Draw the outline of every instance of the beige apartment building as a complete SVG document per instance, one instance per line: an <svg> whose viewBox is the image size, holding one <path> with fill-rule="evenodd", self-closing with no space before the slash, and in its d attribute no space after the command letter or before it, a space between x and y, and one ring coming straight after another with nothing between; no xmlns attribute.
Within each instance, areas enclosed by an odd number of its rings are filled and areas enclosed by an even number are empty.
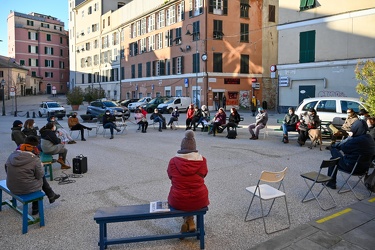
<svg viewBox="0 0 375 250"><path fill-rule="evenodd" d="M29 70L26 77L19 86L14 85L17 95L44 93L52 94L55 90L57 94L59 93L66 93L69 75L68 35L64 28L64 23L54 17L44 14L34 13L25 14L12 11L8 16L7 22L8 28L8 55L18 64Z"/></svg>
<svg viewBox="0 0 375 250"><path fill-rule="evenodd" d="M70 15L69 20L71 65L70 83L75 86L88 87L100 87L104 89L108 98L116 100L147 96L189 96L196 105L206 104L213 108L215 97L219 99L221 105L225 95L227 108L234 106L249 108L251 96L255 95L258 100L267 102L271 108L276 101L276 78L269 68L277 63L277 33L276 26L278 1L274 0L255 1L245 0L233 1L223 0L215 1L203 0L167 1L163 0L145 1L138 0L128 1L103 1L87 0L85 1L69 1Z"/></svg>
<svg viewBox="0 0 375 250"><path fill-rule="evenodd" d="M311 97L339 96L358 97L355 89L357 82L354 71L359 60L375 59L375 30L371 27L375 22L375 1L359 0L355 1L347 0L340 1L322 0L279 0L278 44L278 63L277 67L279 96L279 111L285 111L290 106L297 106L304 98Z"/></svg>

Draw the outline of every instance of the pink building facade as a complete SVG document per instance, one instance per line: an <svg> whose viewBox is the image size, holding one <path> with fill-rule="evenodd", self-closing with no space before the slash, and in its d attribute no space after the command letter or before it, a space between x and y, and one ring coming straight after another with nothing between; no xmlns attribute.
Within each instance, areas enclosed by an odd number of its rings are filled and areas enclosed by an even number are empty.
<svg viewBox="0 0 375 250"><path fill-rule="evenodd" d="M64 23L54 17L36 13L25 14L13 12L8 15L8 56L14 58L20 65L29 69L28 75L35 77L39 77L40 80L34 94L39 93L43 93L52 94L55 90L57 94L62 93L66 93L69 80L69 39L68 32L64 30Z"/></svg>

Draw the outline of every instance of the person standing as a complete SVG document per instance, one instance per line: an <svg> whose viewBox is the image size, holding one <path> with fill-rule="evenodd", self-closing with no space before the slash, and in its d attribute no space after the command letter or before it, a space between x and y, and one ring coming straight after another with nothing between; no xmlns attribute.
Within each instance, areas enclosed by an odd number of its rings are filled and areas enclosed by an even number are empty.
<svg viewBox="0 0 375 250"><path fill-rule="evenodd" d="M251 103L252 116L256 116L255 115L257 108L257 100L255 96L252 96Z"/></svg>
<svg viewBox="0 0 375 250"><path fill-rule="evenodd" d="M90 130L91 132L92 128L87 127L81 124L80 124L79 120L77 116L77 112L74 112L73 115L68 118L68 125L71 131L72 130L80 130L81 136L81 141L86 141L86 139L84 137L84 129Z"/></svg>
<svg viewBox="0 0 375 250"><path fill-rule="evenodd" d="M248 129L251 135L250 140L257 140L259 136L259 131L265 127L268 121L268 115L266 111L261 107L258 108L258 113L256 116L256 121L248 126ZM255 129L255 132L252 130Z"/></svg>
<svg viewBox="0 0 375 250"><path fill-rule="evenodd" d="M219 94L217 93L214 98L215 108L216 112L217 111L219 110Z"/></svg>
<svg viewBox="0 0 375 250"><path fill-rule="evenodd" d="M171 207L178 210L187 211L193 211L201 209L209 205L208 190L205 184L204 179L208 173L207 162L206 158L199 154L196 146L195 135L193 131L187 130L181 144L180 150L177 151L177 155L170 159L167 171L168 176L171 181L170 191L168 197L168 202ZM186 216L181 226L181 232L194 232L196 228L193 216Z"/></svg>
<svg viewBox="0 0 375 250"><path fill-rule="evenodd" d="M18 120L15 120L13 123L13 127L11 128L12 132L11 133L11 138L16 144L18 146L23 143L26 137L26 136L21 130L23 125L22 121Z"/></svg>
<svg viewBox="0 0 375 250"><path fill-rule="evenodd" d="M295 111L293 107L289 107L288 109L288 113L284 116L282 127L283 133L283 137L282 142L287 143L289 142L288 137L288 131L296 131L296 126L298 122L298 116L294 113Z"/></svg>
<svg viewBox="0 0 375 250"><path fill-rule="evenodd" d="M121 130L117 128L116 124L113 122L116 120L115 116L112 115L109 110L106 110L105 114L103 116L103 127L104 129L108 129L109 127L111 135L110 139L112 139L114 138L113 133L114 133L114 129L118 132L122 131Z"/></svg>
<svg viewBox="0 0 375 250"><path fill-rule="evenodd" d="M23 195L32 193L38 191L43 190L51 203L52 203L61 196L53 191L46 179L44 175L44 171L42 163L39 157L39 151L37 147L39 142L38 137L31 135L25 138L24 143L19 146L8 158L5 165L5 169L7 174L6 180L7 186L11 192L17 195ZM38 214L39 210L38 205L38 201L34 201L32 204L32 215Z"/></svg>

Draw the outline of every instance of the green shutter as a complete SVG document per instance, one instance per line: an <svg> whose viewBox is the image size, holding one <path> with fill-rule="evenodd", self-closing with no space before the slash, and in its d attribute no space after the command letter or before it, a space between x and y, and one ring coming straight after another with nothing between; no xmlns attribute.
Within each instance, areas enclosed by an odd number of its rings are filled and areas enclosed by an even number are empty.
<svg viewBox="0 0 375 250"><path fill-rule="evenodd" d="M36 59L36 66L39 66L38 59Z"/></svg>
<svg viewBox="0 0 375 250"><path fill-rule="evenodd" d="M302 8L306 7L307 0L301 0L300 3L300 8Z"/></svg>
<svg viewBox="0 0 375 250"><path fill-rule="evenodd" d="M31 34L32 33L28 32L28 37L29 41L31 38Z"/></svg>
<svg viewBox="0 0 375 250"><path fill-rule="evenodd" d="M307 3L307 7L312 7L314 5L315 1L316 0L308 0Z"/></svg>
<svg viewBox="0 0 375 250"><path fill-rule="evenodd" d="M300 35L300 63L314 62L315 60L315 36L316 32L314 31L308 31L306 32L301 32Z"/></svg>

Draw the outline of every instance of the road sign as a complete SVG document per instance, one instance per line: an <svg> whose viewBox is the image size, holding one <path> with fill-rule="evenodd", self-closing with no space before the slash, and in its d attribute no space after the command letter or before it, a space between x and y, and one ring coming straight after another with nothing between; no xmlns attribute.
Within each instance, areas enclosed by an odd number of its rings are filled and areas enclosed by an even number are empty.
<svg viewBox="0 0 375 250"><path fill-rule="evenodd" d="M10 96L15 96L15 88L14 87L10 87Z"/></svg>

